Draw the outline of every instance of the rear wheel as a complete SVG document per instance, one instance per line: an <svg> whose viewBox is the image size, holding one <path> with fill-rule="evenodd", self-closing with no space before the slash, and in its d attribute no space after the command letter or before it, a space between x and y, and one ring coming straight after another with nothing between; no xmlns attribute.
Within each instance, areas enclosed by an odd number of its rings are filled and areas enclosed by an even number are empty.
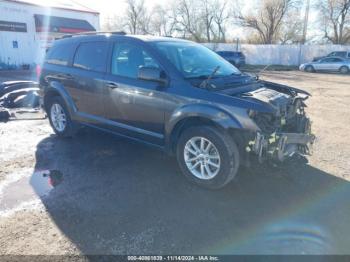
<svg viewBox="0 0 350 262"><path fill-rule="evenodd" d="M315 72L315 70L313 66L309 65L305 67L305 71L310 73Z"/></svg>
<svg viewBox="0 0 350 262"><path fill-rule="evenodd" d="M341 68L340 66L340 70L339 68L340 73L345 74L349 73L349 68L346 66L342 66Z"/></svg>
<svg viewBox="0 0 350 262"><path fill-rule="evenodd" d="M50 98L47 108L48 108L48 115L50 123L55 133L59 136L64 137L68 137L72 136L76 133L77 129L77 125L72 121L68 111L64 102L62 98L58 96L57 96Z"/></svg>
<svg viewBox="0 0 350 262"><path fill-rule="evenodd" d="M197 126L185 130L181 135L177 145L177 159L181 169L186 178L198 185L206 188L213 189L221 188L230 182L235 176L238 170L239 164L239 152L237 146L229 135L215 128L208 126Z"/></svg>

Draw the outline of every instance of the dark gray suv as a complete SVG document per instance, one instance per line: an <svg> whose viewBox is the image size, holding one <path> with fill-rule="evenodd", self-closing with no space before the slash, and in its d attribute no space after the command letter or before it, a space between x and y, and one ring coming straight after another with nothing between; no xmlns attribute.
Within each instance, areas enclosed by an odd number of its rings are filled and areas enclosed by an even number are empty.
<svg viewBox="0 0 350 262"><path fill-rule="evenodd" d="M215 53L202 45L180 39L143 36L132 36L116 33L97 33L93 35L76 35L57 40L47 54L40 76L40 86L43 97L43 105L47 113L52 127L58 136L65 137L74 135L81 125L92 127L158 147L170 154L176 155L183 174L192 181L202 186L213 189L223 187L234 178L240 165L248 165L251 157L256 158L261 162L268 159L281 161L295 154L309 154L309 147L314 141L309 120L304 110L308 93L299 89L260 80L256 77L241 73L238 69Z"/></svg>

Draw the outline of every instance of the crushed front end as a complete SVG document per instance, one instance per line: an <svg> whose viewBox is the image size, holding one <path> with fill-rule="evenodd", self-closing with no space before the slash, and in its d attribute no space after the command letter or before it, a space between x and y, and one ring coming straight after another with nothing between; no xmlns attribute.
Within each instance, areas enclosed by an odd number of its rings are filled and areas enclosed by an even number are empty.
<svg viewBox="0 0 350 262"><path fill-rule="evenodd" d="M311 131L311 122L305 112L305 100L311 95L306 92L286 86L268 82L263 82L262 87L253 91L242 94L242 96L248 99L254 99L270 105L274 108L274 113L268 113L249 110L248 115L256 124L259 128L259 131L255 132L250 138L245 148L245 151L257 155L260 162L269 159L284 161L285 159L297 154L302 155L310 155L312 146L314 144L315 138Z"/></svg>

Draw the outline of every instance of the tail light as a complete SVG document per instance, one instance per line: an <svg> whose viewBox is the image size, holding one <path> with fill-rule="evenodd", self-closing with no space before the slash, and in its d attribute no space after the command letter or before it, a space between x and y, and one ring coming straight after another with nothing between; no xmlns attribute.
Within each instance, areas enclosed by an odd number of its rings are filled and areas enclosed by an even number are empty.
<svg viewBox="0 0 350 262"><path fill-rule="evenodd" d="M36 73L37 79L39 79L41 74L42 68L40 67L42 66L38 64L36 67Z"/></svg>

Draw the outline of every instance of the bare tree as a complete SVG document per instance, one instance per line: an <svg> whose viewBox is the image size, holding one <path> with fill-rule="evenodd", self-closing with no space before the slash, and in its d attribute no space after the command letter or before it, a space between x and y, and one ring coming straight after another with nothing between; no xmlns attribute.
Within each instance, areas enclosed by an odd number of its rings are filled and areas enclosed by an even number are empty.
<svg viewBox="0 0 350 262"><path fill-rule="evenodd" d="M158 5L155 5L152 11L152 15L150 21L150 30L153 34L161 36L171 36L175 30L176 24L171 8L162 6L163 5L156 4Z"/></svg>
<svg viewBox="0 0 350 262"><path fill-rule="evenodd" d="M278 34L284 19L291 8L294 6L295 2L294 0L262 0L256 11L252 14L244 15L240 12L236 13L236 18L239 24L244 27L248 27L254 29L258 34L263 44L271 44L276 42Z"/></svg>
<svg viewBox="0 0 350 262"><path fill-rule="evenodd" d="M229 20L231 17L231 13L232 13L229 7L228 6L228 2L226 1L222 1L216 0L214 7L214 22L216 26L217 30L216 37L216 41L219 41L226 42L226 24Z"/></svg>
<svg viewBox="0 0 350 262"><path fill-rule="evenodd" d="M320 0L321 10L321 15L323 16L324 28L324 34L325 38L335 44L345 44L350 43L350 0Z"/></svg>
<svg viewBox="0 0 350 262"><path fill-rule="evenodd" d="M303 21L301 18L298 10L294 10L296 11L289 13L289 14L285 19L281 25L280 29L277 35L277 39L279 43L284 44L290 44L303 43Z"/></svg>
<svg viewBox="0 0 350 262"><path fill-rule="evenodd" d="M126 0L127 7L126 12L124 19L125 23L125 27L129 33L134 34L143 34L148 33L148 29L149 23L150 18L147 11L144 0Z"/></svg>
<svg viewBox="0 0 350 262"><path fill-rule="evenodd" d="M151 11L147 10L145 0L125 0L126 4L126 10L124 15L120 17L114 16L108 17L102 27L108 30L123 30L133 34L152 34L162 36L166 36L175 35L192 39L198 42L207 41L207 42L218 41L225 41L226 25L230 16L230 12L228 7L227 0L176 0L171 3L165 4L156 4Z"/></svg>
<svg viewBox="0 0 350 262"><path fill-rule="evenodd" d="M202 3L201 12L201 16L203 24L204 24L206 36L206 40L207 42L211 42L211 39L213 23L215 15L214 4L213 6L213 1L209 0L203 0ZM197 21L200 22L202 21Z"/></svg>
<svg viewBox="0 0 350 262"><path fill-rule="evenodd" d="M202 41L203 29L203 25L204 24L200 23L201 17L201 11L199 6L199 2L192 0L177 0L175 7L175 11L176 31L181 32L183 37L188 37L193 39L198 42Z"/></svg>
<svg viewBox="0 0 350 262"><path fill-rule="evenodd" d="M181 32L183 37L189 37L197 41L205 41L209 42L216 41L225 41L226 25L230 16L227 0L177 0L175 7L175 19L177 32Z"/></svg>
<svg viewBox="0 0 350 262"><path fill-rule="evenodd" d="M123 21L124 21L122 17L115 15L110 15L112 16L107 16L102 23L102 31L121 31L125 30L125 25Z"/></svg>

